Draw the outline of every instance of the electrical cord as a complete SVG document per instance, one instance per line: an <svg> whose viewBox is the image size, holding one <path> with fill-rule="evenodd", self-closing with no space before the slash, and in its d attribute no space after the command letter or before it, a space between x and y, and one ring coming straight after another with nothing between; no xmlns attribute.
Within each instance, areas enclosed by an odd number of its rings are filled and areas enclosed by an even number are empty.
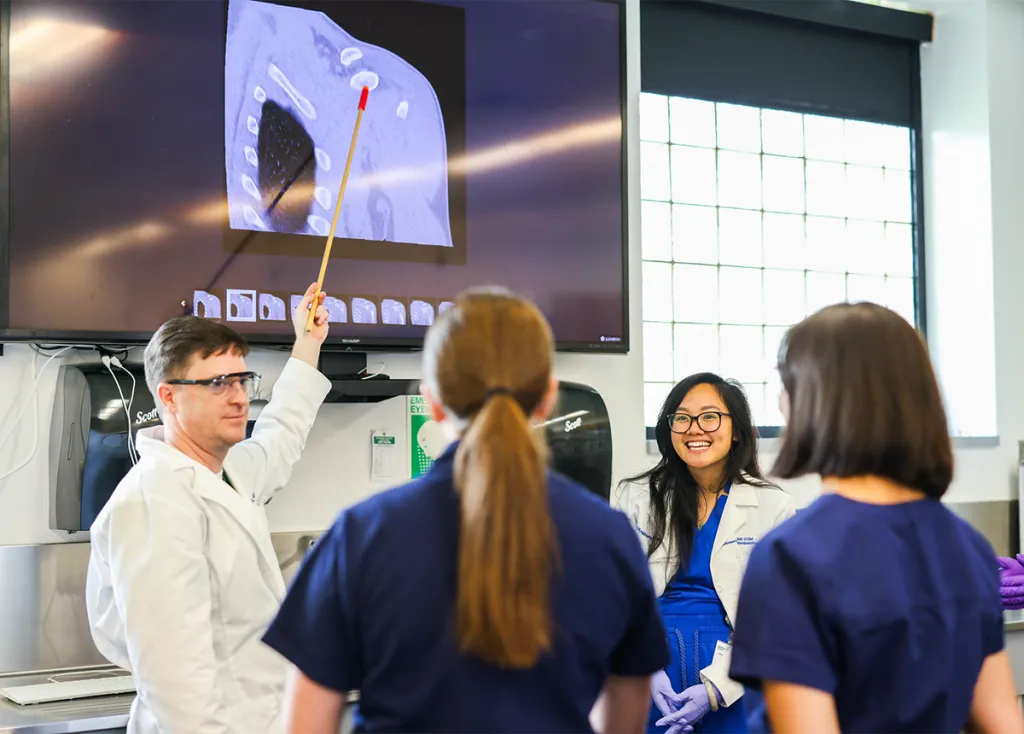
<svg viewBox="0 0 1024 734"><path fill-rule="evenodd" d="M103 364L111 375L120 397L127 421L127 441L129 457L133 465L138 464L138 457L134 445L132 432L131 407L134 398L135 384L135 377L129 373L129 375L132 379L133 386L131 395L132 399L131 401L126 400L120 384L113 370L112 363L127 373L127 371L121 364L117 357L112 357L105 354L100 358Z"/></svg>
<svg viewBox="0 0 1024 734"><path fill-rule="evenodd" d="M32 343L28 344L35 353L44 355L66 350L71 349L77 352L97 352L101 354L120 354L122 359L127 360L129 347L122 345L111 345L107 346L101 345L74 344L70 345L43 345Z"/></svg>
<svg viewBox="0 0 1024 734"><path fill-rule="evenodd" d="M36 373L36 359L33 355L32 366L33 383L28 397L19 412L10 425L10 429L0 442L0 451L4 448L13 435L30 404L36 408L33 412L34 421L33 440L31 452L25 460L13 468L0 475L1 482L24 468L33 460L38 449L39 437L38 400L37 401L38 389L42 377L50 363L67 352L73 349L73 347L65 347L50 355L40 370Z"/></svg>
<svg viewBox="0 0 1024 734"><path fill-rule="evenodd" d="M361 375L360 380L365 380L373 379L383 373L386 368L385 361L378 361L374 363L375 366L379 364L379 368L376 372L368 373L368 369L365 367L356 374Z"/></svg>
<svg viewBox="0 0 1024 734"><path fill-rule="evenodd" d="M136 464L141 459L137 448L132 430L131 412L137 387L137 382L133 373L123 366L121 362L116 356L111 356L111 363L129 376L132 383L132 388L128 403L128 435L130 448L134 455Z"/></svg>

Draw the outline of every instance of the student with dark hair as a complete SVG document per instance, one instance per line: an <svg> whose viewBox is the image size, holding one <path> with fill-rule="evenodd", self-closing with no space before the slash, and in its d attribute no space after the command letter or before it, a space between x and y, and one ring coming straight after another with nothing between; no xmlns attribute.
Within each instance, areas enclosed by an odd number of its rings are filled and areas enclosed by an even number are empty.
<svg viewBox="0 0 1024 734"><path fill-rule="evenodd" d="M773 473L784 479L819 474L827 491L805 511L763 539L751 556L739 600L731 677L763 690L772 731L782 733L889 732L1024 732L1004 637L997 561L988 541L939 502L953 479L953 458L943 404L925 345L913 328L897 314L876 304L860 303L829 306L789 330L779 351L779 369L783 383L782 410L788 422Z"/></svg>
<svg viewBox="0 0 1024 734"><path fill-rule="evenodd" d="M265 639L298 669L288 703L290 730L296 734L336 734L345 704L345 692L360 691L356 730L428 732L590 732L592 710L603 732L642 732L652 674L664 666L668 655L643 552L628 521L582 487L549 471L534 422L546 419L556 398L551 331L534 305L500 290L464 294L428 331L424 349L422 389L433 417L454 441L425 476L344 511L305 562Z"/></svg>
<svg viewBox="0 0 1024 734"><path fill-rule="evenodd" d="M654 468L621 484L617 504L630 517L645 546L671 654L670 665L653 677L648 731L676 734L699 726L702 732L747 732L742 686L729 678L730 643L738 593L747 558L760 537L794 514L793 502L788 495L764 480L757 461L757 434L742 386L708 372L682 379L668 394L655 429L661 458Z"/></svg>

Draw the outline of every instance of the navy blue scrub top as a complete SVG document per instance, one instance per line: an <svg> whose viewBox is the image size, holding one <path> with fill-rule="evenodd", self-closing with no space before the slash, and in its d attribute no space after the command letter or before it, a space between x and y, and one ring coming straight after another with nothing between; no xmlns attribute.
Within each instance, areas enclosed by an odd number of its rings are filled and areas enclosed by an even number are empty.
<svg viewBox="0 0 1024 734"><path fill-rule="evenodd" d="M402 487L379 494L343 512L306 559L264 641L297 666L311 680L334 691L360 690L356 731L461 732L590 732L589 714L609 675L636 677L651 675L669 663L668 651L645 555L629 519L577 484L553 472L548 475L549 508L557 532L561 570L553 584L551 599L555 640L553 651L528 670L499 669L458 651L454 628L460 507L453 483L454 445L437 460L426 475Z"/></svg>
<svg viewBox="0 0 1024 734"><path fill-rule="evenodd" d="M935 499L885 506L859 503L837 495L824 495L804 511L767 535L752 551L739 598L730 677L757 688L763 680L786 682L822 690L834 696L842 732L961 732L968 717L977 678L985 658L1004 649L1004 636L997 561L989 542Z"/></svg>
<svg viewBox="0 0 1024 734"><path fill-rule="evenodd" d="M713 547L728 498L730 484L719 498L704 525L696 529L693 540L693 544L687 568L681 569L672 577L659 600L659 607L662 614L669 613L676 616L692 615L697 616L720 615L724 626L724 610L714 585L710 566Z"/></svg>

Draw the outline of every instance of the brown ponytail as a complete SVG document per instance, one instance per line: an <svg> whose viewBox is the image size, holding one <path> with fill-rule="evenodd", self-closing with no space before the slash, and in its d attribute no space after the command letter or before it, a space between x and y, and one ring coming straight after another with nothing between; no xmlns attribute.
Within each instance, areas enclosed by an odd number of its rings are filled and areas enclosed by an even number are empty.
<svg viewBox="0 0 1024 734"><path fill-rule="evenodd" d="M549 593L556 553L556 538L548 507L545 451L530 422L530 414L541 404L550 383L552 344L547 322L533 305L502 291L477 291L464 295L431 329L426 341L425 378L436 399L455 417L467 421L455 459L455 482L461 501L456 628L460 648L492 664L514 668L531 668L552 645Z"/></svg>

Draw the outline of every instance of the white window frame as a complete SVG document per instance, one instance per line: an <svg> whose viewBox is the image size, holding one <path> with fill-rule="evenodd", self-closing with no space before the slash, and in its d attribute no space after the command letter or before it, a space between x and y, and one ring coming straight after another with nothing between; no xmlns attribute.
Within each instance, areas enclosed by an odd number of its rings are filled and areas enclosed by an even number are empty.
<svg viewBox="0 0 1024 734"><path fill-rule="evenodd" d="M762 438L778 436L782 420L777 408L778 383L773 366L778 340L789 326L826 304L846 300L873 300L894 308L919 328L918 205L914 166L914 132L911 128L641 93L640 116L645 420L651 438L654 405L681 377L703 368L751 385L751 403ZM744 363L741 334L755 344L755 329L761 329L761 353L748 349L758 368ZM803 241L787 253L781 231L796 232L796 218L803 220ZM760 312L749 304L737 303L736 294L760 288ZM800 279L804 286L803 302L782 303L781 294L790 292ZM695 358L682 344L698 344L694 352L718 350L717 360ZM825 295L842 280L842 297L830 301ZM796 197L794 183L802 170L803 191Z"/></svg>

